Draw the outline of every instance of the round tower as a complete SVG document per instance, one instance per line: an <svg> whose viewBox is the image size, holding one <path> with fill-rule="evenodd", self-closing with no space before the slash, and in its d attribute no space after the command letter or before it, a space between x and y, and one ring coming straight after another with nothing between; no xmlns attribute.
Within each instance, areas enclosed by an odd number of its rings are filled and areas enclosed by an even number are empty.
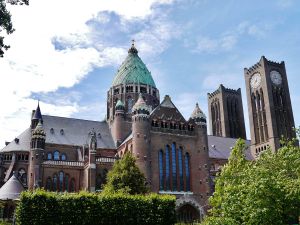
<svg viewBox="0 0 300 225"><path fill-rule="evenodd" d="M208 205L208 199L211 193L210 175L209 154L208 142L207 133L207 126L206 117L202 110L199 107L198 103L197 103L193 112L189 120L194 123L195 128L196 140L196 147L195 152L193 155L191 165L199 165L200 170L195 170L194 173L198 178L199 180L203 181L201 185L198 180L193 184L194 190L198 190L193 194L200 196L200 201L201 205L206 206ZM204 209L207 210L207 207Z"/></svg>
<svg viewBox="0 0 300 225"><path fill-rule="evenodd" d="M137 103L133 106L132 127L132 132L133 136L132 138L133 148L132 152L136 159L136 163L139 168L144 174L146 178L148 185L152 184L151 183L151 176L150 172L151 172L150 164L151 160L150 145L150 125L149 118L151 110L151 107L148 106L144 100L140 93Z"/></svg>
<svg viewBox="0 0 300 225"><path fill-rule="evenodd" d="M43 126L41 120L40 120L36 127L32 132L31 141L31 146L29 164L29 189L34 189L42 186L42 165L44 154L45 144L46 138L46 134L43 128Z"/></svg>
<svg viewBox="0 0 300 225"><path fill-rule="evenodd" d="M118 147L124 139L127 134L124 132L125 120L125 107L122 101L120 100L119 99L115 107L115 118L113 122L113 127L112 125L113 131L112 131L114 139L117 147Z"/></svg>

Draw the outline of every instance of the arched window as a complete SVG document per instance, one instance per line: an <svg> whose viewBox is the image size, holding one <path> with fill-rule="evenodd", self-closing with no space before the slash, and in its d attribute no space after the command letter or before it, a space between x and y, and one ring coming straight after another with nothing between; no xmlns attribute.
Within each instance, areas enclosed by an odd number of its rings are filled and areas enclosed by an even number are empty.
<svg viewBox="0 0 300 225"><path fill-rule="evenodd" d="M64 173L65 172L61 171L59 173L59 191L62 192L63 191L64 177Z"/></svg>
<svg viewBox="0 0 300 225"><path fill-rule="evenodd" d="M65 182L64 187L65 185L64 189L65 191L69 191L69 176L67 173L65 176Z"/></svg>
<svg viewBox="0 0 300 225"><path fill-rule="evenodd" d="M52 153L50 151L47 155L47 160L52 160Z"/></svg>
<svg viewBox="0 0 300 225"><path fill-rule="evenodd" d="M159 152L159 189L162 190L164 189L164 183L163 168L163 152L161 149Z"/></svg>
<svg viewBox="0 0 300 225"><path fill-rule="evenodd" d="M127 104L127 112L130 113L132 112L133 103L133 99L130 97L128 97Z"/></svg>
<svg viewBox="0 0 300 225"><path fill-rule="evenodd" d="M172 190L175 191L177 190L177 178L176 163L176 145L174 142L172 145Z"/></svg>
<svg viewBox="0 0 300 225"><path fill-rule="evenodd" d="M59 151L56 150L53 155L54 160L60 160L60 155Z"/></svg>
<svg viewBox="0 0 300 225"><path fill-rule="evenodd" d="M167 144L166 149L166 158L165 156L166 160L166 190L170 190L170 154L169 147Z"/></svg>
<svg viewBox="0 0 300 225"><path fill-rule="evenodd" d="M62 161L66 161L66 157L67 159L66 154L62 153L61 155L61 159Z"/></svg>
<svg viewBox="0 0 300 225"><path fill-rule="evenodd" d="M75 180L76 179L72 178L70 184L70 192L75 192L76 191L75 186Z"/></svg>
<svg viewBox="0 0 300 225"><path fill-rule="evenodd" d="M53 184L52 189L53 191L57 191L57 174L54 174L53 179Z"/></svg>
<svg viewBox="0 0 300 225"><path fill-rule="evenodd" d="M186 183L186 191L190 191L190 158L189 153L186 153L185 156L185 167Z"/></svg>
<svg viewBox="0 0 300 225"><path fill-rule="evenodd" d="M51 191L52 189L52 181L51 177L48 177L46 181L46 190Z"/></svg>
<svg viewBox="0 0 300 225"><path fill-rule="evenodd" d="M183 191L184 189L184 185L183 170L182 154L182 148L180 147L178 151L178 164L179 174L180 190L178 191Z"/></svg>

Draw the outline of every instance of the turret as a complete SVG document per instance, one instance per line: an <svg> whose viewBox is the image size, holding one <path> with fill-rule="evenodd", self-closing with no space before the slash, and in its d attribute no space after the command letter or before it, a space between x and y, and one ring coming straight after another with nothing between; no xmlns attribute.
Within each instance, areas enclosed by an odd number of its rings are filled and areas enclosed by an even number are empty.
<svg viewBox="0 0 300 225"><path fill-rule="evenodd" d="M150 170L151 172L150 163L151 159L150 146L150 125L149 118L151 110L151 107L148 106L144 100L141 94L140 94L138 99L136 103L133 107L132 126L132 132L133 136L132 140L133 146L133 154L136 158L136 163L139 168L144 174L149 185L151 184L151 175Z"/></svg>
<svg viewBox="0 0 300 225"><path fill-rule="evenodd" d="M42 121L40 120L34 130L32 131L31 142L30 158L29 163L29 189L34 189L42 186L42 164L44 155L46 136L46 134L43 128Z"/></svg>
<svg viewBox="0 0 300 225"><path fill-rule="evenodd" d="M118 100L115 107L115 115L112 128L113 132L113 137L117 147L119 146L126 136L127 134L128 133L124 132L125 122L125 107L122 101L120 100Z"/></svg>
<svg viewBox="0 0 300 225"><path fill-rule="evenodd" d="M36 128L36 127L39 122L40 121L43 125L43 120L39 104L39 103L38 101L38 105L35 111L34 109L32 113L31 124L31 128L32 130Z"/></svg>
<svg viewBox="0 0 300 225"><path fill-rule="evenodd" d="M209 159L208 143L207 132L207 124L205 115L197 103L193 112L190 118L190 122L194 123L195 128L196 140L196 148L192 158L191 156L192 163L190 164L195 165L199 165L199 170L195 171L194 175L200 178L202 184L198 188L199 193L204 193L201 200L203 205L208 205L208 197L211 192L211 186L209 168L210 170Z"/></svg>

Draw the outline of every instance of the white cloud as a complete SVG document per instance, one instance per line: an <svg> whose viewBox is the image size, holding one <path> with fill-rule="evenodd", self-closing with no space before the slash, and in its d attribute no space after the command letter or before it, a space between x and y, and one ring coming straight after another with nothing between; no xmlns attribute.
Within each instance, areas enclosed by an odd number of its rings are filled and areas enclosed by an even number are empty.
<svg viewBox="0 0 300 225"><path fill-rule="evenodd" d="M282 8L287 8L291 7L294 3L294 0L278 0L277 3L278 6Z"/></svg>
<svg viewBox="0 0 300 225"><path fill-rule="evenodd" d="M119 64L125 53L124 48L108 47L95 48L90 42L91 30L86 22L96 17L106 23L108 18L99 17L99 12L104 11L114 12L125 20L143 19L152 14L158 4L171 4L172 0L146 0L142 1L130 0L126 1L120 0L101 1L97 0L80 1L38 0L30 0L30 6L13 6L9 8L13 16L13 23L16 30L12 35L6 37L6 43L11 44L11 49L5 53L5 57L0 60L0 93L1 97L0 128L0 147L7 140L11 139L29 125L30 111L36 107L36 100L30 99L31 93L46 93L55 91L60 87L71 87L82 79L96 67ZM72 101L65 103L59 102L51 104L42 103L43 113L65 116L70 116L79 110L79 106ZM55 49L55 42L62 44L64 48Z"/></svg>

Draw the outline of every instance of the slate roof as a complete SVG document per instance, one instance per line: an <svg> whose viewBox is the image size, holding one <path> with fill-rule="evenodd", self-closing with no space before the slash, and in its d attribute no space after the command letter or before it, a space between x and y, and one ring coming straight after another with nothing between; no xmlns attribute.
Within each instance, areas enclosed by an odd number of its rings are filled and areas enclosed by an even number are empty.
<svg viewBox="0 0 300 225"><path fill-rule="evenodd" d="M112 86L116 86L122 84L144 84L149 85L153 87L156 87L155 83L149 70L148 70L146 66L138 55L138 52L133 45L129 50L128 56L126 58L119 68L118 71L115 76Z"/></svg>
<svg viewBox="0 0 300 225"><path fill-rule="evenodd" d="M43 115L43 126L46 133L46 143L60 144L69 145L81 146L84 144L88 144L89 138L89 133L94 129L97 135L97 144L98 148L105 148L112 149L116 148L108 125L106 121L95 121L78 119L61 117ZM19 142L17 143L13 141L3 148L0 152L21 151L29 151L30 145L31 129L27 128L23 133L18 136Z"/></svg>
<svg viewBox="0 0 300 225"><path fill-rule="evenodd" d="M21 192L25 190L23 186L17 177L16 177L14 173L9 180L0 188L0 200L15 200L19 199L20 195Z"/></svg>
<svg viewBox="0 0 300 225"><path fill-rule="evenodd" d="M43 119L44 130L46 133L46 143L60 144L71 145L79 145L88 144L89 140L89 133L94 129L97 135L97 144L98 148L115 148L115 145L113 141L109 127L106 121L98 122L100 121L95 121L78 119L61 117L51 116L45 116L44 114ZM53 129L53 132L50 131Z"/></svg>
<svg viewBox="0 0 300 225"><path fill-rule="evenodd" d="M12 141L0 151L1 152L19 151L29 151L30 147L31 135L31 128L28 128L18 136L17 137L18 141L19 139L18 143L14 140Z"/></svg>
<svg viewBox="0 0 300 225"><path fill-rule="evenodd" d="M229 138L221 137L216 136L208 135L208 139L209 155L210 158L223 159L228 159L230 155L231 149L235 144L237 140L238 139L233 138ZM249 160L254 160L253 156L251 154L250 149L249 147L246 151L246 158ZM250 147L250 140L246 140L246 146Z"/></svg>

